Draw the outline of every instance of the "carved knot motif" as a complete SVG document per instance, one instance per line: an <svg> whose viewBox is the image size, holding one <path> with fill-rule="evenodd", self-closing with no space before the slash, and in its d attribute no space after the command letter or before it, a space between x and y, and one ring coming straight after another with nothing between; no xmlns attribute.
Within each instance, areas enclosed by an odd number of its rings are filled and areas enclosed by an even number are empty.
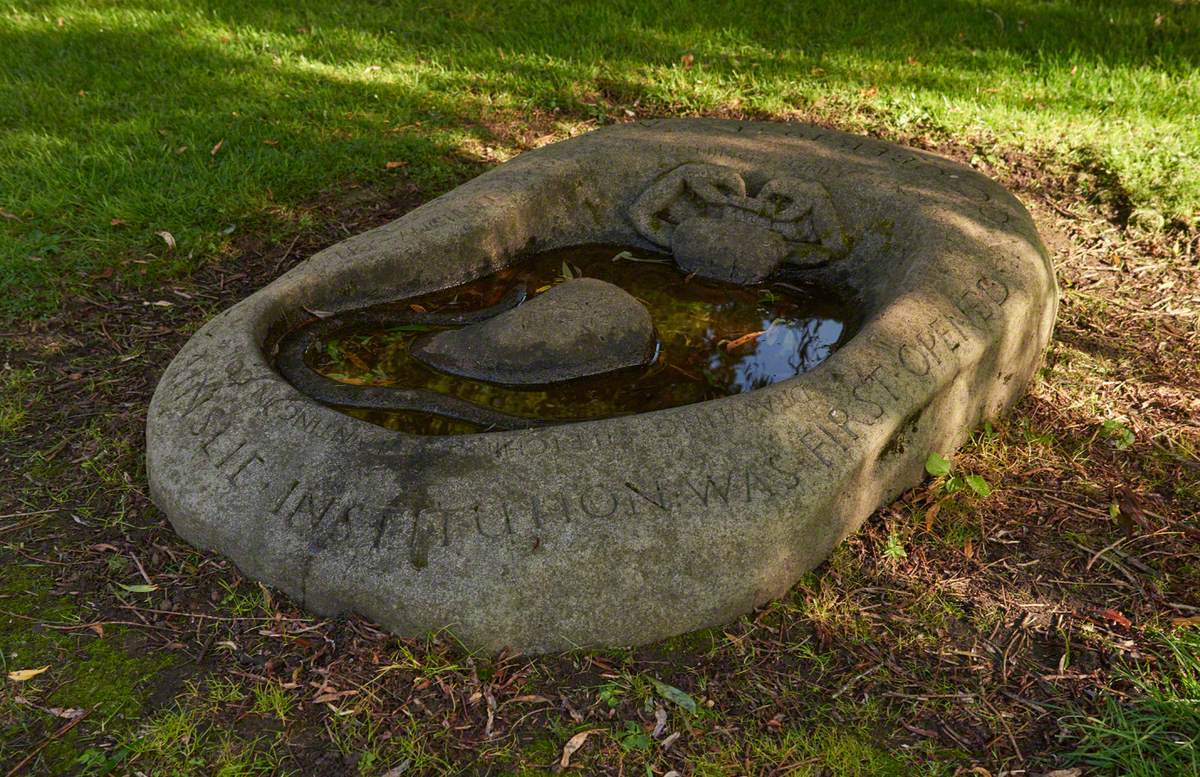
<svg viewBox="0 0 1200 777"><path fill-rule="evenodd" d="M751 196L744 178L732 168L710 164L688 163L669 171L645 190L630 209L629 215L637 231L653 243L671 250L683 270L719 280L742 284L761 282L782 263L803 267L820 265L845 254L847 249L839 218L826 188L816 181L786 177L772 178Z"/></svg>

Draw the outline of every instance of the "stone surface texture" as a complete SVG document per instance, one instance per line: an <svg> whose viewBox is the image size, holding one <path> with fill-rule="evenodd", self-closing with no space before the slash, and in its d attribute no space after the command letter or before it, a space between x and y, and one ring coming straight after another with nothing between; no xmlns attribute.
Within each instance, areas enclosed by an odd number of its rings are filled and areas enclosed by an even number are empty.
<svg viewBox="0 0 1200 777"><path fill-rule="evenodd" d="M727 621L786 592L879 506L920 481L929 452L951 453L977 424L1006 410L1033 377L1051 333L1057 299L1052 263L1025 208L1001 187L966 167L936 155L808 125L665 119L610 127L522 155L391 223L323 250L265 288L215 317L190 340L164 373L150 407L147 432L149 482L153 498L185 539L230 557L244 573L281 589L318 614L358 612L405 636L447 627L469 647L536 652L583 646L642 643ZM271 365L275 340L310 309L341 310L452 287L549 248L599 242L658 248L669 246L676 226L698 216L772 228L791 246L787 261L852 297L865 318L859 334L815 370L752 393L652 413L523 431L422 438L387 431L316 404L281 378Z"/></svg>
<svg viewBox="0 0 1200 777"><path fill-rule="evenodd" d="M458 376L510 385L547 384L645 364L656 354L656 333L648 310L630 294L614 284L592 278L578 278L561 283L522 304L487 321L421 338L413 346L411 354L432 367Z"/></svg>

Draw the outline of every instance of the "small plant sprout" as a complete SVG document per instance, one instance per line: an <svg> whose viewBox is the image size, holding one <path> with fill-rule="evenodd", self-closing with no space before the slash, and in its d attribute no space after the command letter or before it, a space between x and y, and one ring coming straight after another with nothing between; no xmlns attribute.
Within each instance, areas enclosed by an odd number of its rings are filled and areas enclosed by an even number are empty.
<svg viewBox="0 0 1200 777"><path fill-rule="evenodd" d="M937 452L931 452L925 463L926 473L940 480L933 485L935 489L940 488L947 493L953 493L961 490L965 487L969 489L979 498L985 498L991 495L992 489L985 478L977 474L961 475L952 474L952 463Z"/></svg>

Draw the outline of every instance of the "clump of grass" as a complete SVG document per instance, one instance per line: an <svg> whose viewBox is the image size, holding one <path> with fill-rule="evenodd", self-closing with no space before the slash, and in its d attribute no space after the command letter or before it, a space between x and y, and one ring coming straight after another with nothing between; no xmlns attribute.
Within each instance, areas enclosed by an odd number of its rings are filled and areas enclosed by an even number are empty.
<svg viewBox="0 0 1200 777"><path fill-rule="evenodd" d="M27 403L37 398L37 394L31 394L28 388L34 378L34 371L29 369L2 369L0 373L0 436L14 434L25 426L27 413L26 408Z"/></svg>
<svg viewBox="0 0 1200 777"><path fill-rule="evenodd" d="M1123 774L1132 777L1156 777L1160 775L1200 774L1200 629L1183 628L1163 636L1156 667L1126 667L1119 672L1133 685L1134 691L1127 700L1110 696L1097 715L1072 717L1066 721L1068 728L1081 737L1080 745L1070 756L1077 763L1097 769L1099 773Z"/></svg>

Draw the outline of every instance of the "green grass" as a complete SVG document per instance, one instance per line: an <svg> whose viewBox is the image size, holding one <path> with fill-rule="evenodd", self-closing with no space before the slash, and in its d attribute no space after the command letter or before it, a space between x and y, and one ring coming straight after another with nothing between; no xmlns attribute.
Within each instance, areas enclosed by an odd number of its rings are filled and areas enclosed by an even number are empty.
<svg viewBox="0 0 1200 777"><path fill-rule="evenodd" d="M1172 2L1065 2L1061 0L879 0L871 4L803 3L745 4L672 0L654 3L315 2L113 2L17 2L0 9L0 284L6 289L0 312L46 315L66 293L111 270L131 280L163 279L220 256L230 241L251 231L275 239L304 221L298 205L347 180L377 181L402 174L433 192L516 150L502 129L538 116L538 129L559 136L636 112L821 118L851 129L966 135L982 144L1044 148L1095 167L1128 208L1151 209L1150 219L1194 219L1200 200L1200 4ZM170 232L177 244L171 251L159 231ZM389 173L386 161L407 163Z"/></svg>
<svg viewBox="0 0 1200 777"><path fill-rule="evenodd" d="M1179 629L1162 637L1162 649L1153 668L1129 667L1121 672L1133 684L1134 692L1127 700L1109 696L1099 716L1068 718L1068 725L1081 739L1078 749L1072 756L1081 764L1097 770L1101 774L1120 774L1132 777L1157 777L1161 775L1200 774L1200 631L1193 627Z"/></svg>

